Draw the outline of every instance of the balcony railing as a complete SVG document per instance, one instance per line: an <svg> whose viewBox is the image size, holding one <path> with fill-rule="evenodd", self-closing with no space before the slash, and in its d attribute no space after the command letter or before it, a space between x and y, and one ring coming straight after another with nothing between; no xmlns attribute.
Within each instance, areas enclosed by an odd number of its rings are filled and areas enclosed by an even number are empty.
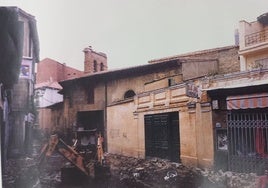
<svg viewBox="0 0 268 188"><path fill-rule="evenodd" d="M250 34L245 36L245 46L249 46L260 43L267 41L268 41L268 29L264 30L262 30L262 31Z"/></svg>

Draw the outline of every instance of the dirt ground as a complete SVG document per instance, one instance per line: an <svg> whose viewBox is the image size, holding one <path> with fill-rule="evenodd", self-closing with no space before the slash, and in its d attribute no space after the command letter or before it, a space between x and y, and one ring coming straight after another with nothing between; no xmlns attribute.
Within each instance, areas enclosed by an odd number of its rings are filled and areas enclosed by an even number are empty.
<svg viewBox="0 0 268 188"><path fill-rule="evenodd" d="M50 156L40 168L37 164L38 149L35 149L32 157L22 157L15 159L11 159L7 161L3 174L3 188L80 188L89 187L96 188L153 188L226 188L239 188L244 187L251 188L256 187L257 178L256 174L240 174L236 173L219 171L215 172L211 170L186 167L184 165L157 158L139 159L131 157L127 157L111 154L105 154L106 162L110 167L110 175L93 180L88 178L82 178L77 174L70 177L67 184L61 181L61 167L70 165L62 156L55 152L51 157ZM39 146L35 146L35 148L40 148Z"/></svg>

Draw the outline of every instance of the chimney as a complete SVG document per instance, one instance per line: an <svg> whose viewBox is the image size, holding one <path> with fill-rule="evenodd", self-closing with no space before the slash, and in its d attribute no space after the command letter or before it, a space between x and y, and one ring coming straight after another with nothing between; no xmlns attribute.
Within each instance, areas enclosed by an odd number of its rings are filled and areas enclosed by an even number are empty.
<svg viewBox="0 0 268 188"><path fill-rule="evenodd" d="M84 51L84 73L94 73L107 70L107 58L106 54L101 52L97 52L92 49L92 46L87 46L89 47L84 48L83 53Z"/></svg>

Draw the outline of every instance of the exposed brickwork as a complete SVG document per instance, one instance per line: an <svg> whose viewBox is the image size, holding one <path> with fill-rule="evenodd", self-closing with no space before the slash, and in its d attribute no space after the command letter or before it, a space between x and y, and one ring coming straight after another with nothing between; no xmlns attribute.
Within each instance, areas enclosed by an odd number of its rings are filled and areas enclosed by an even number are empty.
<svg viewBox="0 0 268 188"><path fill-rule="evenodd" d="M37 66L37 70L36 81L37 85L39 83L46 82L51 79L54 81L60 81L68 79L82 76L84 74L83 72L67 66L49 58L45 58L45 59L39 62Z"/></svg>
<svg viewBox="0 0 268 188"><path fill-rule="evenodd" d="M107 70L107 58L106 54L105 54L101 52L97 52L91 49L93 48L89 47L88 47L83 50L84 54L85 52L84 67L84 72L87 73L92 73L96 72L105 71Z"/></svg>
<svg viewBox="0 0 268 188"><path fill-rule="evenodd" d="M192 59L217 59L219 63L218 72L218 74L224 74L229 73L236 72L240 71L240 64L238 52L239 47L237 46L226 46L228 47L217 48L189 53L164 58L160 59L157 59L149 61L149 63L155 63L167 61L171 61L171 60L187 58Z"/></svg>

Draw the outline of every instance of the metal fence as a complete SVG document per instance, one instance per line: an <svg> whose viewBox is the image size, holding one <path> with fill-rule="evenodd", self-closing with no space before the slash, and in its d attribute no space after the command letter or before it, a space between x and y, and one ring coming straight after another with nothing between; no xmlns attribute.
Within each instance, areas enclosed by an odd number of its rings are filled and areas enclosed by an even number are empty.
<svg viewBox="0 0 268 188"><path fill-rule="evenodd" d="M229 170L237 172L243 172L247 173L251 172L262 173L265 168L268 168L268 113L266 108L266 111L259 111L255 112L247 111L230 111L227 116L228 128L228 162Z"/></svg>

